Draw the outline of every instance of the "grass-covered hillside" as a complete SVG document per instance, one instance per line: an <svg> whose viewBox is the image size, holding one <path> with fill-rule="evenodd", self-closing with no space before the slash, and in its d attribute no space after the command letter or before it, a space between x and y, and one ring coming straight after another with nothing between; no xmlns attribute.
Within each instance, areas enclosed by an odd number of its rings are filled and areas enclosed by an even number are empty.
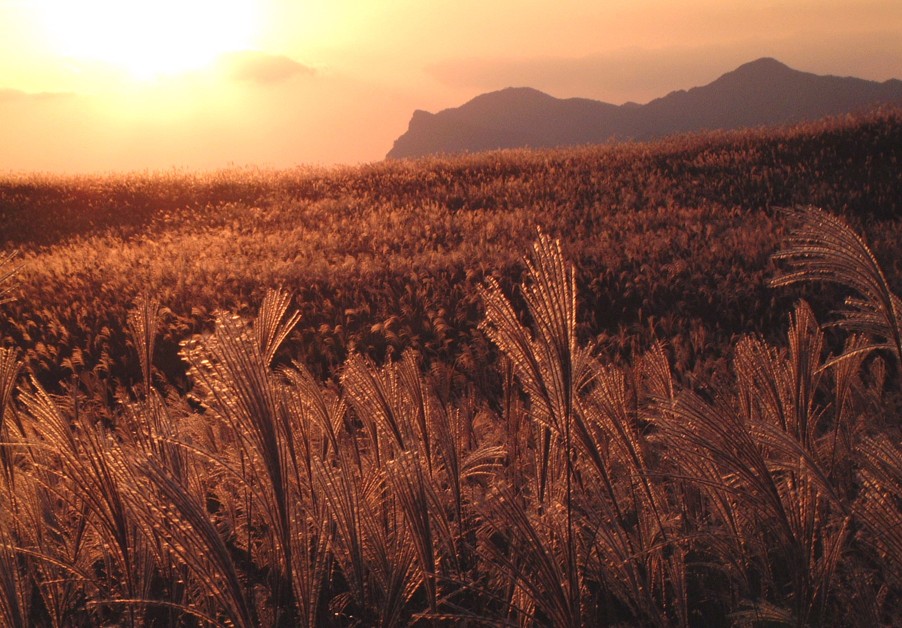
<svg viewBox="0 0 902 628"><path fill-rule="evenodd" d="M383 163L350 169L0 178L0 296L10 297L0 315L0 625L390 625L455 621L508 625L891 625L902 611L902 442L900 438L902 113L886 110L786 129L686 136L650 143Z"/></svg>
<svg viewBox="0 0 902 628"><path fill-rule="evenodd" d="M786 229L777 208L811 204L842 215L862 230L897 281L898 216L902 207L902 119L898 110L782 130L679 137L661 142L542 152L505 152L454 159L383 163L347 170L241 171L200 175L178 173L72 178L29 176L0 178L0 230L7 250L18 249L21 269L12 288L17 299L6 311L3 336L24 350L27 362L50 384L80 368L126 380L135 369L122 326L127 311L141 293L157 298L170 312L163 320L160 365L169 375L180 372L176 343L210 322L213 312L221 308L245 314L253 313L267 289L279 287L291 293L302 315L289 350L325 376L355 349L381 360L390 346L397 353L408 347L467 368L484 363L482 334L473 334L482 309L475 289L489 273L511 287L524 270L521 261L540 227L563 242L564 252L579 270L581 337L599 339L615 353L651 330L671 344L682 367L693 368L698 358L711 355L734 334L778 329L797 294L767 289L771 257Z"/></svg>

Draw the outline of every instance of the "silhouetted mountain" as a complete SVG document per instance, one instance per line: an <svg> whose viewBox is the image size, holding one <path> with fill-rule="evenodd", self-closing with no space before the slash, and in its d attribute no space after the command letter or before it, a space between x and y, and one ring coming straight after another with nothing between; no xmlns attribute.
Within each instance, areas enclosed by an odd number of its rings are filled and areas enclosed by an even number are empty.
<svg viewBox="0 0 902 628"><path fill-rule="evenodd" d="M850 112L880 103L902 102L902 81L894 79L882 83L855 78L824 76L794 70L773 59L764 58L743 65L706 86L677 91L643 105L630 102L620 106L581 98L559 99L530 88L509 88L479 96L461 106L434 114L419 110L414 112L407 132L396 140L387 158L401 158L443 153L473 152L503 148L530 147L538 148L598 143L613 139L648 139L674 133L707 129L729 129L789 123Z"/></svg>

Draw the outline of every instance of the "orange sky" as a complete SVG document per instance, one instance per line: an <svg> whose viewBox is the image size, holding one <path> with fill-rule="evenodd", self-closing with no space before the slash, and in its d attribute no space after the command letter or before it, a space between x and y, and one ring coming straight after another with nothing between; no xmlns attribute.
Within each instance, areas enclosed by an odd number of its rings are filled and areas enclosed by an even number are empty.
<svg viewBox="0 0 902 628"><path fill-rule="evenodd" d="M770 55L799 70L883 80L902 77L902 1L893 0L715 2L707 0L662 1L514 0L156 0L152 2L113 0L0 0L0 171L76 172L237 166L354 163L380 160L405 129L413 109L437 110L459 105L481 92L527 84L559 97L584 96L618 104L627 101L645 102L673 90L706 83L745 62Z"/></svg>

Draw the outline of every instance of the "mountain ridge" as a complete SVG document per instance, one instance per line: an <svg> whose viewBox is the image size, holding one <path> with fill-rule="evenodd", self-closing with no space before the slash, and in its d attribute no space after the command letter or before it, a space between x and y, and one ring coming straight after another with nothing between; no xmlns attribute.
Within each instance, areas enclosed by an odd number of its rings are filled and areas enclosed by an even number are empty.
<svg viewBox="0 0 902 628"><path fill-rule="evenodd" d="M397 139L387 155L389 159L526 147L539 148L600 143L614 139L645 140L681 132L779 125L846 113L883 103L902 103L902 81L895 79L879 82L857 78L815 74L794 69L773 58L764 57L741 65L705 85L674 91L643 104L630 102L619 105L583 98L560 99L530 87L510 87L479 95L462 105L431 113L421 110L414 111L407 131Z"/></svg>

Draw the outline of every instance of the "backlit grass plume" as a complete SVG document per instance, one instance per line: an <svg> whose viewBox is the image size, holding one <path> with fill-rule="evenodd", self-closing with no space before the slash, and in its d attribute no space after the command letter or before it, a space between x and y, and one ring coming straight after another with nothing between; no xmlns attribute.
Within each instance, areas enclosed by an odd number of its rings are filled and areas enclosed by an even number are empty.
<svg viewBox="0 0 902 628"><path fill-rule="evenodd" d="M786 262L789 270L772 281L772 285L779 286L804 281L825 281L840 284L856 292L858 296L846 299L846 308L841 311L841 324L847 329L883 339L885 344L876 345L891 350L902 365L902 301L891 289L884 273L870 249L861 237L852 230L843 219L816 208L807 208L789 213L789 217L797 225L789 237L783 250L775 255L775 259Z"/></svg>

